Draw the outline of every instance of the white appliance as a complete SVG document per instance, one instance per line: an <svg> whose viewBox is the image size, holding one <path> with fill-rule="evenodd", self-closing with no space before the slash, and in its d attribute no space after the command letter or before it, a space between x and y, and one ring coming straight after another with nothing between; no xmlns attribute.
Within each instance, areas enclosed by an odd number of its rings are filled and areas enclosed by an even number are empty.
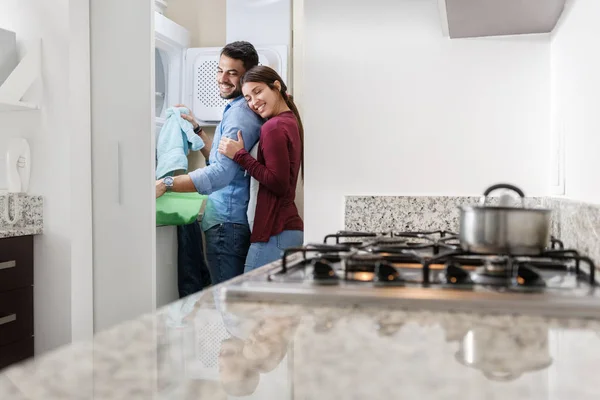
<svg viewBox="0 0 600 400"><path fill-rule="evenodd" d="M190 107L201 125L207 126L215 125L220 121L226 101L220 98L216 80L216 73L221 47L199 48L189 48L190 40L190 35L187 30L159 13L155 11L155 59L156 115L157 131L162 126L167 108L178 103L183 103ZM256 46L259 57L259 63L273 68L281 75L283 80L288 84L288 45L279 46Z"/></svg>
<svg viewBox="0 0 600 400"><path fill-rule="evenodd" d="M29 145L26 139L22 138L12 138L9 143L6 155L6 164L7 174L8 192L13 193L28 192L31 170L31 153Z"/></svg>

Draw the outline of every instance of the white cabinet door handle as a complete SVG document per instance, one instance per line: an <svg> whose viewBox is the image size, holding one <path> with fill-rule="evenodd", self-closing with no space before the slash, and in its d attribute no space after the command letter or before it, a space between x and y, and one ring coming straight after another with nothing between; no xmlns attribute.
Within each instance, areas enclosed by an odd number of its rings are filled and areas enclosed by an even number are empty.
<svg viewBox="0 0 600 400"><path fill-rule="evenodd" d="M122 165L121 148L120 143L118 140L116 143L116 199L118 204L121 205L122 203L122 190L121 170Z"/></svg>
<svg viewBox="0 0 600 400"><path fill-rule="evenodd" d="M7 324L16 320L16 314L10 314L10 315L2 317L0 317L0 326L3 325Z"/></svg>
<svg viewBox="0 0 600 400"><path fill-rule="evenodd" d="M16 267L16 261L14 260L10 260L12 261L1 262L0 265L0 270L5 269L13 268Z"/></svg>

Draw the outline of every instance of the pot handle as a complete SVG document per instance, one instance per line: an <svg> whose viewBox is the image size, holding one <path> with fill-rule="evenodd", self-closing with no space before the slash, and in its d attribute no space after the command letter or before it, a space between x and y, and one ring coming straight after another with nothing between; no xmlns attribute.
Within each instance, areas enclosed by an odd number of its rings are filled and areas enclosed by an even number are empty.
<svg viewBox="0 0 600 400"><path fill-rule="evenodd" d="M521 204L524 209L525 207L524 200L525 196L524 192L519 188L513 185L500 183L495 185L491 186L487 189L485 191L480 199L480 204L484 206L488 198L489 194L498 189L506 189L511 190L515 192L520 196L521 200Z"/></svg>

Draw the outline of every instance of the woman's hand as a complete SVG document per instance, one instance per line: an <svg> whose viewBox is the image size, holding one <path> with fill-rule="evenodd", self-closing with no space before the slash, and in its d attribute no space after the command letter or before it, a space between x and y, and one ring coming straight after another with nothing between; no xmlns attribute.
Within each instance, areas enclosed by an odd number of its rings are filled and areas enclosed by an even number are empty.
<svg viewBox="0 0 600 400"><path fill-rule="evenodd" d="M166 190L166 186L163 181L163 179L156 181L156 198L158 198L165 194Z"/></svg>
<svg viewBox="0 0 600 400"><path fill-rule="evenodd" d="M237 134L238 138L238 141L225 137L221 139L218 149L220 153L226 156L232 160L237 152L244 148L244 143L240 130Z"/></svg>

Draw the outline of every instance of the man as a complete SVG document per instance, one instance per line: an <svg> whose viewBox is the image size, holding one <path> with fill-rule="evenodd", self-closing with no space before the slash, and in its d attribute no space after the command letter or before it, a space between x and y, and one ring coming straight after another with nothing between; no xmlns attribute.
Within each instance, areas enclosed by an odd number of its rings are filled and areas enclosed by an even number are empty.
<svg viewBox="0 0 600 400"><path fill-rule="evenodd" d="M156 197L162 196L167 190L178 192L197 192L209 195L202 222L202 229L205 233L206 241L206 253L212 284L217 284L243 273L245 260L250 243L250 232L246 215L249 198L249 183L250 177L237 163L218 152L218 146L222 136L237 140L237 132L241 131L245 145L248 152L257 143L263 121L259 116L249 109L241 91L240 79L245 72L258 64L258 55L252 44L240 41L227 44L221 52L217 73L217 80L221 97L229 101L223 113L222 119L216 129L212 145L195 120L192 113L182 116L193 124L195 131L207 142L206 147L211 149L206 167L193 171L186 175L167 177L156 182Z"/></svg>

